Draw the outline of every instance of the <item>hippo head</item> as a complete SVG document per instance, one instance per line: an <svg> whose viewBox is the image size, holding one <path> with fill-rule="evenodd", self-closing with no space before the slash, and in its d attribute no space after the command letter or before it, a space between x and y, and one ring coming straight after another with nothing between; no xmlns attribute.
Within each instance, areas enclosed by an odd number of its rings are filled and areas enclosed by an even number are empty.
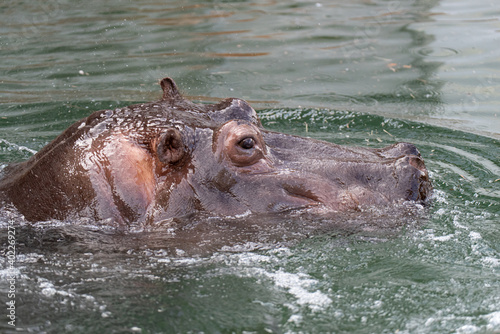
<svg viewBox="0 0 500 334"><path fill-rule="evenodd" d="M0 190L28 220L63 219L74 217L89 217L123 226L136 223L151 224L197 212L204 212L216 216L238 216L250 214L302 210L317 212L334 212L359 209L364 206L384 206L403 201L425 201L431 189L427 171L418 151L413 144L400 143L381 149L344 147L322 141L264 130L256 113L247 102L239 99L227 99L211 105L193 103L182 97L173 81L169 77L160 81L164 96L160 101L116 109L99 111L76 123L28 161L6 169L4 180L0 182Z"/></svg>

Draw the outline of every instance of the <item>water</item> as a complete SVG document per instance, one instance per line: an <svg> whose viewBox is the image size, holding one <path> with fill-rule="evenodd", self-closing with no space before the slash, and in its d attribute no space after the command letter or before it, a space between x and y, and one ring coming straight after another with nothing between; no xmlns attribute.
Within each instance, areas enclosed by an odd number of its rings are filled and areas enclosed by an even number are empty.
<svg viewBox="0 0 500 334"><path fill-rule="evenodd" d="M279 2L259 0L248 2L180 2L76 1L50 0L43 3L4 2L0 14L0 165L28 158L75 121L96 110L158 99L160 92L157 80L167 75L173 77L186 95L203 103L230 96L248 99L258 110L265 127L346 145L383 146L399 141L415 142L423 154L436 190L428 218L418 219L415 228L374 236L326 233L288 243L238 242L191 254L178 244L164 249L89 231L100 242L92 245L64 239L52 222L33 227L31 247L20 247L15 263L17 331L2 320L2 332L149 333L246 333L352 332L361 333L494 333L500 331L500 218L500 126L496 109L500 95L498 5L492 1L430 1ZM8 301L8 261L2 256L0 288L2 304ZM3 211L0 223L5 231L11 213Z"/></svg>

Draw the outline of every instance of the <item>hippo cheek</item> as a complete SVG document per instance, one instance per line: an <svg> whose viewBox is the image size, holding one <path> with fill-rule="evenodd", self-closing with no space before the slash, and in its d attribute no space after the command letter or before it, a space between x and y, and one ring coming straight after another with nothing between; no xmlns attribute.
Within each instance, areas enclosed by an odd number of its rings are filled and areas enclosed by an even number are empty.
<svg viewBox="0 0 500 334"><path fill-rule="evenodd" d="M129 147L125 154L117 155L115 159L111 162L112 175L114 179L114 186L116 194L132 209L137 212L141 212L146 209L153 199L155 186L154 176L152 172L153 166L151 157L141 149L134 147Z"/></svg>
<svg viewBox="0 0 500 334"><path fill-rule="evenodd" d="M85 153L87 161L93 162L87 165L90 181L96 194L97 212L101 219L113 219L120 224L135 221L143 215L154 198L155 182L152 158L145 150L126 140L123 136L118 135L104 142L98 151L92 148Z"/></svg>

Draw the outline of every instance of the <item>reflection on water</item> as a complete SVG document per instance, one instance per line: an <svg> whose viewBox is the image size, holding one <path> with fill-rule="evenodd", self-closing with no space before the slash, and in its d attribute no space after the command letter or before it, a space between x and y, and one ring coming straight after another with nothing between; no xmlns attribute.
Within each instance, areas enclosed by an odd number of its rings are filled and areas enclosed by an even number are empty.
<svg viewBox="0 0 500 334"><path fill-rule="evenodd" d="M455 127L475 132L484 132L499 138L500 124L497 110L500 100L500 73L497 68L500 51L495 46L500 41L498 17L499 9L497 5L489 1L479 1L472 7L468 1L460 0L443 0L436 3L429 13L432 19L428 22L416 22L409 25L410 29L432 35L432 40L423 48L417 51L424 56L423 62L442 62L433 74L431 80L444 83L439 90L443 104L432 116L434 121L438 124Z"/></svg>
<svg viewBox="0 0 500 334"><path fill-rule="evenodd" d="M52 0L45 4L27 6L13 1L1 14L2 22L0 78L1 101L5 103L58 102L81 100L149 101L156 97L155 81L167 75L173 77L191 96L225 97L229 95L256 101L275 101L281 107L311 106L367 112L391 117L408 118L498 137L499 133L496 109L499 93L496 61L498 57L498 29L494 5L486 0L475 2L473 8L469 3L443 0L413 1L339 2L280 2L261 0L249 2L170 2L163 4L145 1L128 4L92 1L92 6L60 0ZM271 107L270 103L262 103L256 107ZM75 119L85 113L76 113Z"/></svg>

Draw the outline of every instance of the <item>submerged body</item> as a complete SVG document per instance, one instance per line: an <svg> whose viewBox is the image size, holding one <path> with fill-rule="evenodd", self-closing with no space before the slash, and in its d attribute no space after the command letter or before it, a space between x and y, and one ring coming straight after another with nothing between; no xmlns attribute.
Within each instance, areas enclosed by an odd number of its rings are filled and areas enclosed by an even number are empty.
<svg viewBox="0 0 500 334"><path fill-rule="evenodd" d="M327 212L354 210L366 205L384 206L403 201L425 201L431 189L427 171L418 151L413 144L400 143L381 149L344 147L321 141L264 130L255 112L245 101L238 99L227 99L212 105L195 104L183 98L172 79L166 78L161 81L164 96L160 101L116 109L98 111L73 125L29 160L6 168L0 181L0 200L13 205L30 221L57 219L62 220L83 217L118 227L156 225L166 220L199 212L220 216L237 216L252 213L268 213L299 209Z"/></svg>

